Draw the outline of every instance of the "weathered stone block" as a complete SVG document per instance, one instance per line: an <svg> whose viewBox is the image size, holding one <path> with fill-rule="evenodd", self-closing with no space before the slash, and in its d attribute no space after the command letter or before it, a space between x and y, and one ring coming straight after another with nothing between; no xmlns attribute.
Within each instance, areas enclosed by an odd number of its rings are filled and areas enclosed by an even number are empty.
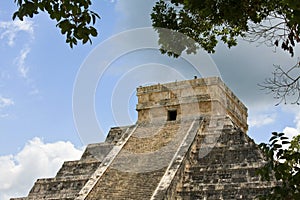
<svg viewBox="0 0 300 200"><path fill-rule="evenodd" d="M143 199L172 199L184 200L207 199L253 199L259 194L267 193L276 183L272 182L263 182L254 172L264 164L262 155L254 141L246 135L247 127L247 109L219 78L206 78L142 87L137 88L138 103L136 107L138 114L138 120L135 125L123 127L115 127L111 129L104 143L88 145L80 160L65 162L54 179L38 179L27 197L12 199L16 200L47 199L83 200L110 199L115 200L134 199L138 200Z"/></svg>

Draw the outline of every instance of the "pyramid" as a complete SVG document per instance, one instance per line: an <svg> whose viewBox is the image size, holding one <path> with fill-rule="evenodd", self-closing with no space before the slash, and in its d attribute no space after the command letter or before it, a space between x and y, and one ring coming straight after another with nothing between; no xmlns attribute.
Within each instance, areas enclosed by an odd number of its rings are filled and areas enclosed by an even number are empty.
<svg viewBox="0 0 300 200"><path fill-rule="evenodd" d="M262 181L256 173L257 169L263 166L265 162L262 153L255 143L247 134L247 109L242 103L218 77L212 77L161 84L137 88L138 103L136 107L138 118L136 124L130 126L116 127L110 129L105 142L88 145L80 160L65 162L54 178L38 179L30 191L27 197L15 198L11 200L30 200L37 199L92 200L101 199L114 200L135 199L139 200L144 199L154 200L161 199L180 199L184 200L207 199L254 199L258 195L270 192L270 188L275 186L274 182Z"/></svg>

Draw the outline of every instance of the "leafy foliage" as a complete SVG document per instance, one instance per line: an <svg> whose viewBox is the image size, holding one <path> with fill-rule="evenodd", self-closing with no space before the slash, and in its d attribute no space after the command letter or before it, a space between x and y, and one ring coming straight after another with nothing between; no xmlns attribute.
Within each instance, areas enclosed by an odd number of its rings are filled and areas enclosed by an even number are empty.
<svg viewBox="0 0 300 200"><path fill-rule="evenodd" d="M19 8L13 15L13 19L18 18L22 21L26 16L31 18L35 15L39 14L39 12L44 12L48 13L51 19L56 20L57 24L61 31L61 33L66 35L66 42L68 43L72 49L74 45L77 45L77 40L81 41L84 45L87 41L91 42L91 36L96 37L98 33L96 29L92 26L95 24L97 18L100 18L98 14L90 10L91 2L90 0L15 0L15 2Z"/></svg>
<svg viewBox="0 0 300 200"><path fill-rule="evenodd" d="M283 200L284 199L289 200L293 200L300 199L300 136L299 134L296 138L295 136L290 143L284 133L273 132L268 144L262 143L259 145L265 155L267 159L267 163L263 168L258 171L262 178L269 181L270 179L270 175L273 175L279 183L279 185L273 188L272 193L261 197L261 199ZM284 147L290 145L287 149Z"/></svg>
<svg viewBox="0 0 300 200"><path fill-rule="evenodd" d="M152 21L152 25L157 28L161 27L171 29L177 31L186 35L193 39L195 43L179 44L181 49L185 50L189 53L194 53L199 46L212 54L219 38L230 47L237 45L237 37L241 36L252 41L261 40L272 45L281 46L282 50L287 50L292 56L294 55L293 48L300 40L299 35L300 31L299 27L300 17L300 2L292 0L172 0L168 1L160 0L154 7L151 15ZM159 42L162 48L170 45L167 40L160 40ZM164 37L161 31L157 29L160 37Z"/></svg>

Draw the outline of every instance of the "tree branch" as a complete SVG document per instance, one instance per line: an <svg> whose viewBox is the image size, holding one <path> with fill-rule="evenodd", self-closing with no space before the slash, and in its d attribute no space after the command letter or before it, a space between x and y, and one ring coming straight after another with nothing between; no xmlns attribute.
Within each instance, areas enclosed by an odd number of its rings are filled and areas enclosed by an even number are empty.
<svg viewBox="0 0 300 200"><path fill-rule="evenodd" d="M279 99L279 102L275 105L278 105L283 102L286 104L289 100L293 104L295 104L300 105L300 81L299 83L300 77L300 64L299 62L288 70L284 70L281 66L277 65L275 65L275 69L273 73L272 72L273 76L272 78L267 78L263 83L258 85L264 90L267 90L267 93L273 93L275 99Z"/></svg>

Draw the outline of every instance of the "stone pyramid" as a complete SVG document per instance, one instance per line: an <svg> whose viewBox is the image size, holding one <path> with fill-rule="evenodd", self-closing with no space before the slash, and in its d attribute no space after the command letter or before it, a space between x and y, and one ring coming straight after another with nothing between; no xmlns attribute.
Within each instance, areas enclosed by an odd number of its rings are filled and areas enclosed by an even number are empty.
<svg viewBox="0 0 300 200"><path fill-rule="evenodd" d="M263 156L254 141L247 136L247 109L219 78L196 79L137 88L138 103L136 109L138 113L138 120L135 125L111 128L105 141L106 142L88 145L80 160L65 162L54 178L38 179L26 198L14 198L14 200L57 199L95 200L102 199L108 200L145 199L153 200L160 199L178 199L182 200L211 199L254 199L257 195L269 192L274 183L262 181L255 171L264 164Z"/></svg>

